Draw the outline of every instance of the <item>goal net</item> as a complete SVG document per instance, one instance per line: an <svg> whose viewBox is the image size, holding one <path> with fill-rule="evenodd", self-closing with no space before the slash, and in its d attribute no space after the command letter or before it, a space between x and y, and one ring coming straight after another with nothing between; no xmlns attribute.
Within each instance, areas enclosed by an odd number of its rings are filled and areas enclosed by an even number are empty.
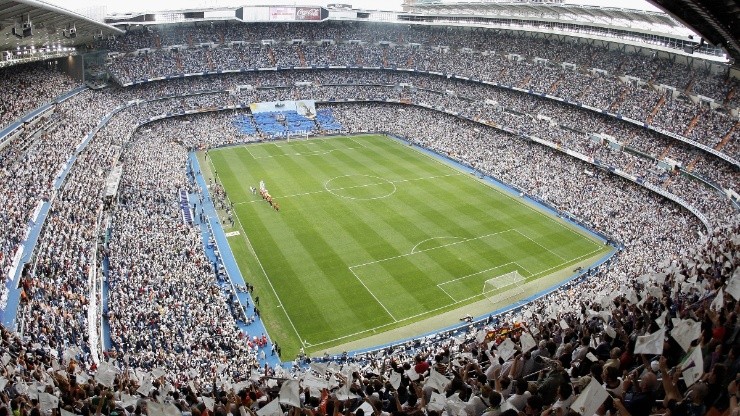
<svg viewBox="0 0 740 416"><path fill-rule="evenodd" d="M483 288L483 296L495 304L520 294L523 292L523 284L525 280L519 273L518 271L513 271L487 280L485 280Z"/></svg>
<svg viewBox="0 0 740 416"><path fill-rule="evenodd" d="M288 142L298 140L308 140L309 136L309 131L298 131L294 132L291 132L285 136Z"/></svg>

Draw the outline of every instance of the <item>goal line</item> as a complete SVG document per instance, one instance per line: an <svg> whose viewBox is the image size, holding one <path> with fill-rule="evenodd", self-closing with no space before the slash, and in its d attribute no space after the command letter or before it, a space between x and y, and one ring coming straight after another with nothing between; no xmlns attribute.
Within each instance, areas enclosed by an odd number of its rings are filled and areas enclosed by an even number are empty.
<svg viewBox="0 0 740 416"><path fill-rule="evenodd" d="M485 298L495 304L512 297L521 294L524 290L524 286L525 278L519 274L520 273L516 270L487 280L484 282L482 294Z"/></svg>

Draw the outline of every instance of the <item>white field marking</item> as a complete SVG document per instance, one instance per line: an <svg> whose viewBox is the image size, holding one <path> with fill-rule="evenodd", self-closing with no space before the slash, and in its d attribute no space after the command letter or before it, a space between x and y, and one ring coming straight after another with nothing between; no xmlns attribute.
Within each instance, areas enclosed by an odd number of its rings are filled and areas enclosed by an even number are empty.
<svg viewBox="0 0 740 416"><path fill-rule="evenodd" d="M526 268L519 263L517 262L513 262L514 264L523 270L528 274L526 275L532 276L533 274Z"/></svg>
<svg viewBox="0 0 740 416"><path fill-rule="evenodd" d="M337 148L326 150L317 150L306 152L287 153L275 155L255 157L251 156L255 159L266 159L279 157L294 156L309 156L324 155L336 151L353 150L361 148L359 147L345 147L341 148Z"/></svg>
<svg viewBox="0 0 740 416"><path fill-rule="evenodd" d="M350 140L355 143L362 147L363 148L370 148L367 146L363 143L357 141L352 137L350 137Z"/></svg>
<svg viewBox="0 0 740 416"><path fill-rule="evenodd" d="M544 212L514 196L480 179L476 177L477 179L491 189L499 194L504 196L527 208L536 212L548 220L569 232L578 236L583 237L591 244L600 248L601 244L594 241L590 235L584 235L559 221L552 218L553 214L549 212ZM415 151L425 156L435 162L454 172L458 175L462 175L465 174L455 167L439 159L439 158L418 150ZM409 147L396 140L388 138L388 141L404 148ZM436 177L451 176L455 176L453 175L440 175ZM249 145L244 145L249 152ZM366 147L360 143L358 142L361 146ZM348 148L352 150L357 148ZM350 137L353 142L355 140Z"/></svg>
<svg viewBox="0 0 740 416"><path fill-rule="evenodd" d="M506 192L498 188L498 186L493 186L485 181L484 181L476 176L474 177L484 184L489 188L521 205L526 207L536 212L550 221L563 228L570 233L575 234L581 237L585 236L551 217L554 215L549 212L543 212L529 204L528 204ZM417 150L417 152L425 156L450 170L461 173L459 169L447 163L440 159L425 152ZM601 247L601 244L595 242L589 234L586 239L590 244ZM396 140L389 139L391 142L404 147L409 147Z"/></svg>
<svg viewBox="0 0 740 416"><path fill-rule="evenodd" d="M501 231L480 236L476 237L469 238L454 242L438 246L433 247L428 249L420 250L414 253L407 253L382 259L364 263L355 265L348 267L351 269L358 267L360 267L395 259L405 257L413 254L425 252L463 243L488 237L512 231L514 231L513 229L509 229Z"/></svg>
<svg viewBox="0 0 740 416"><path fill-rule="evenodd" d="M532 242L536 244L545 250L556 256L562 260L566 260L565 258L552 251L528 236L522 233L518 230L515 230L517 233L526 238Z"/></svg>
<svg viewBox="0 0 740 416"><path fill-rule="evenodd" d="M305 345L305 341L301 336L277 293L259 257L254 249L248 236L240 220L239 215L233 215L235 216L241 230L241 234L254 258L256 259L260 268L266 279L278 302L277 307L283 310L284 313L301 344ZM208 163L211 165L211 169L215 169L210 158ZM227 194L226 195L227 201L231 202ZM240 267L234 258L238 268ZM245 277L243 273L241 277Z"/></svg>
<svg viewBox="0 0 740 416"><path fill-rule="evenodd" d="M437 284L438 287L461 280L466 279L466 278L480 274L509 265L510 264L517 264L514 262L509 262L503 264L486 269L476 272L460 277L453 279L440 283Z"/></svg>
<svg viewBox="0 0 740 416"><path fill-rule="evenodd" d="M415 245L415 246L411 249L410 254L414 254L415 251L418 246L428 241L439 239L460 239L464 237L446 236L441 236L439 237L433 237L423 240Z"/></svg>
<svg viewBox="0 0 740 416"><path fill-rule="evenodd" d="M393 181L389 181L389 182L394 183L401 183L415 181L433 179L441 178L446 177L458 176L465 175L461 172L456 172L452 174L436 175L434 175L426 177L412 178L408 179L402 179Z"/></svg>
<svg viewBox="0 0 740 416"><path fill-rule="evenodd" d="M368 287L364 282L364 281L357 276L354 271L350 268L350 270L352 273L356 278L371 295L376 301L386 312L394 321L395 322L399 322L387 308L377 297Z"/></svg>
<svg viewBox="0 0 740 416"><path fill-rule="evenodd" d="M482 294L477 294L467 298L459 300L453 303L429 310L424 312L400 319L396 322L392 322L342 336L334 339L312 344L314 346L319 346L327 344L332 344L345 339L366 333L374 332L381 329L395 324L414 319L421 316L433 314L437 311L447 308L456 304L464 303L482 296ZM533 275L529 276L530 278L546 272L553 269L560 268L566 264L587 257L601 250L600 248L577 258L564 262L559 265Z"/></svg>
<svg viewBox="0 0 740 416"><path fill-rule="evenodd" d="M393 181L387 180L383 182L374 183L340 188L335 188L332 190L340 190L351 189L368 186L377 185L388 183L394 184L399 183L414 181L432 179L443 177L462 175L460 172L456 174L438 175L433 176L416 178ZM331 192L326 189L314 191L278 196L273 197L283 199L293 197L310 195ZM239 205L258 202L262 202L262 199L255 199L248 201L244 201L233 204L235 205ZM349 176L348 174L330 179L329 181L340 177Z"/></svg>
<svg viewBox="0 0 740 416"><path fill-rule="evenodd" d="M509 262L496 266L477 272L469 274L468 275L453 279L437 284L436 286L443 291L450 297L453 297L442 287L446 284L465 279L469 277L473 276L506 266L512 264L513 264L525 271L529 276L533 275L528 270L516 262ZM457 304L457 300L453 298L453 302L454 300Z"/></svg>
<svg viewBox="0 0 740 416"><path fill-rule="evenodd" d="M389 181L377 176L369 175L362 175L360 174L356 175L353 174L349 175L338 176L334 178L327 180L324 184L324 189L333 195L341 198L353 200L372 200L381 199L389 197L394 194L397 190L396 186L393 182ZM385 184L390 184L393 186L393 190L385 195L369 198L357 198L343 195L333 192L341 189L338 188L334 189L330 189L328 185L332 180L352 176L362 176L370 178L375 178L380 180L384 182L380 182L360 185L356 185L351 187L341 188L344 189L353 189Z"/></svg>
<svg viewBox="0 0 740 416"><path fill-rule="evenodd" d="M527 277L535 277L539 276L544 275L551 271L561 267L566 264L578 261L584 258L589 257L598 252L601 251L601 247L590 252L580 256L563 262L557 265L544 270L534 274Z"/></svg>
<svg viewBox="0 0 740 416"><path fill-rule="evenodd" d="M307 140L299 141L295 141L292 143L287 142L279 144L275 142L271 142L274 146L279 148L286 147L290 147L297 143L304 144L314 145L321 144L320 142L326 141L328 138L324 137L322 138L314 138Z"/></svg>
<svg viewBox="0 0 740 416"><path fill-rule="evenodd" d="M244 148L245 146L245 148L253 159L257 159L252 152L251 153L250 147L245 145ZM212 162L211 164L212 168L213 168Z"/></svg>
<svg viewBox="0 0 740 416"><path fill-rule="evenodd" d="M452 305L446 305L430 310L386 324L349 334L330 340L311 345L318 346L335 342L364 333L373 332L397 323L402 322L433 313L440 310L448 307ZM527 208L535 211L544 217L573 234L583 237L583 235L560 222L552 218L550 213L544 213L519 199L481 180L487 187L504 196ZM529 276L530 278L545 274L550 271L561 267L570 262L574 262L592 255L601 250L601 244L594 242L589 236L585 239L593 245L597 246L598 248L590 252L578 257L562 263L545 270ZM439 164L454 172L453 174L433 176L428 178L461 175L465 174L452 166L443 162L437 158L423 152L419 152ZM455 302L455 304L465 302L481 296L478 294ZM300 194L296 194L295 196L304 195L315 193L320 193L326 191L318 191ZM285 312L289 321L295 330L295 327L287 313ZM302 344L306 344L305 340L301 339L300 335L296 332ZM393 140L390 141L402 146L402 144ZM361 265L349 266L350 269ZM281 307L285 311L281 304L277 307ZM510 230L506 230L501 232L512 231ZM406 255L396 256L397 257L402 257ZM254 251L250 244L253 254ZM244 146L248 148L249 144ZM370 262L369 265L376 262ZM426 178L418 178L421 179L428 179ZM522 269L527 270L522 267Z"/></svg>
<svg viewBox="0 0 740 416"><path fill-rule="evenodd" d="M438 289L439 289L447 295L453 302L453 304L457 303L457 300L451 295L442 287L439 285L437 285Z"/></svg>

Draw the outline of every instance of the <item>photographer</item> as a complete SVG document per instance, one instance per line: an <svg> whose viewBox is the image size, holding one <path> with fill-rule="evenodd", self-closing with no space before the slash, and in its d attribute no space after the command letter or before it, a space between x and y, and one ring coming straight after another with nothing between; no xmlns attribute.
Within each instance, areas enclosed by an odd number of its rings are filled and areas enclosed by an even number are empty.
<svg viewBox="0 0 740 416"><path fill-rule="evenodd" d="M546 376L542 378L544 370L539 373L541 378L538 384L538 395L542 398L545 405L549 405L555 402L558 390L561 385L570 381L570 379L560 360L553 360L540 356L537 359L547 364L550 369Z"/></svg>
<svg viewBox="0 0 740 416"><path fill-rule="evenodd" d="M630 372L624 383L625 391L629 391L631 387L633 391L632 395L627 395L625 399L617 398L613 401L615 409L619 411L622 416L628 415L637 416L646 416L651 414L653 406L655 402L655 392L658 385L658 381L656 375L650 371L646 372L639 376L637 370Z"/></svg>

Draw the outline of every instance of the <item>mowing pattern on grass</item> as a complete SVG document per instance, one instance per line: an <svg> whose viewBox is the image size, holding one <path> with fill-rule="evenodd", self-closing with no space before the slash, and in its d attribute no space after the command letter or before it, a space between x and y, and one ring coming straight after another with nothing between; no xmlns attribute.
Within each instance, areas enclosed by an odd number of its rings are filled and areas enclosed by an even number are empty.
<svg viewBox="0 0 740 416"><path fill-rule="evenodd" d="M262 314L272 335L287 351L326 347L410 323L481 299L485 280L516 270L530 282L608 249L559 221L465 173L397 141L381 136L357 136L257 144L209 151L209 159L235 208L236 228L245 231L228 238L245 279L255 285L262 304ZM281 210L275 211L258 195L250 193L250 186L257 187L261 179Z"/></svg>

